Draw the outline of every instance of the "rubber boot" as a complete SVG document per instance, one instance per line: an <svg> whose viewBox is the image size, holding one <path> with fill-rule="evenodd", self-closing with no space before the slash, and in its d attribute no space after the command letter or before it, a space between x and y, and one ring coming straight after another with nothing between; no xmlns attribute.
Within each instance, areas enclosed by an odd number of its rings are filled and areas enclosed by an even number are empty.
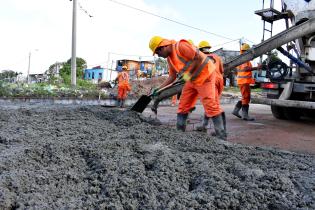
<svg viewBox="0 0 315 210"><path fill-rule="evenodd" d="M177 116L177 122L176 126L177 130L180 130L184 132L186 129L186 122L188 115L189 114L184 114L178 113Z"/></svg>
<svg viewBox="0 0 315 210"><path fill-rule="evenodd" d="M243 118L242 117L239 113L240 109L241 111L242 106L242 102L240 101L239 100L235 106L234 111L233 109L232 114L239 118Z"/></svg>
<svg viewBox="0 0 315 210"><path fill-rule="evenodd" d="M225 112L223 112L221 113L223 122L224 128L225 133L227 134L226 127L226 119Z"/></svg>
<svg viewBox="0 0 315 210"><path fill-rule="evenodd" d="M120 107L121 101L121 99L117 99L117 107Z"/></svg>
<svg viewBox="0 0 315 210"><path fill-rule="evenodd" d="M223 123L225 134L227 137L226 123L226 119L225 112L223 112L221 113L222 117ZM211 132L211 136L216 136L216 132Z"/></svg>
<svg viewBox="0 0 315 210"><path fill-rule="evenodd" d="M254 121L255 119L250 117L248 114L249 109L249 105L248 104L246 105L242 105L242 119L246 121Z"/></svg>
<svg viewBox="0 0 315 210"><path fill-rule="evenodd" d="M220 138L222 140L227 140L227 135L224 128L224 124L222 114L219 115L214 117L212 117L212 119L216 135L216 137Z"/></svg>
<svg viewBox="0 0 315 210"><path fill-rule="evenodd" d="M124 100L125 101L123 98L120 102L120 108L123 108L124 104Z"/></svg>
<svg viewBox="0 0 315 210"><path fill-rule="evenodd" d="M209 120L209 116L208 118L205 114L201 125L196 127L196 130L199 131L203 132L207 132L207 128L206 127L208 126Z"/></svg>

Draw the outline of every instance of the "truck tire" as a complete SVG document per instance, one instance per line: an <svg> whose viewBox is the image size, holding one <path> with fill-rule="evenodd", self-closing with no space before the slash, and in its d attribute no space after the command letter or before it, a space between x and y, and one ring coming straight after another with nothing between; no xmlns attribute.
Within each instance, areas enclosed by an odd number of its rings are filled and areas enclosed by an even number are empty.
<svg viewBox="0 0 315 210"><path fill-rule="evenodd" d="M284 116L284 107L277 106L275 105L271 105L271 111L273 115L276 119L281 119L283 120L287 118Z"/></svg>

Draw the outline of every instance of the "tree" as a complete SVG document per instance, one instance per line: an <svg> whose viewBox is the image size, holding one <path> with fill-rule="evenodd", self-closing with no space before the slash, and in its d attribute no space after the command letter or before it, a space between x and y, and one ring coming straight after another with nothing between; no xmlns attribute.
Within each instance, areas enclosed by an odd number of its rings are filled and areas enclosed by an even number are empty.
<svg viewBox="0 0 315 210"><path fill-rule="evenodd" d="M11 70L3 70L0 74L0 80L15 78L18 74L18 73Z"/></svg>
<svg viewBox="0 0 315 210"><path fill-rule="evenodd" d="M71 70L71 57L67 62L63 63L63 65L61 69L60 70L60 76L63 78L65 83L68 84L70 82ZM81 79L82 78L84 73L84 69L86 69L87 65L85 60L81 58L77 57L76 60L77 67L76 72L76 76Z"/></svg>

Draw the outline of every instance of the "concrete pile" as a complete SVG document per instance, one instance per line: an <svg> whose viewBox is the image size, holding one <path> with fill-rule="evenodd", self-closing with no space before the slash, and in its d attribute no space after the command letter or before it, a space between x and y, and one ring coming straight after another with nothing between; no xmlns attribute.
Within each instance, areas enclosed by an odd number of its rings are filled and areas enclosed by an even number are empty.
<svg viewBox="0 0 315 210"><path fill-rule="evenodd" d="M137 113L95 106L36 106L16 107L1 107L0 115L0 209L315 209L315 160L314 156L258 147L251 147L220 141L204 134L192 132L182 133L162 125L156 120L144 117Z"/></svg>

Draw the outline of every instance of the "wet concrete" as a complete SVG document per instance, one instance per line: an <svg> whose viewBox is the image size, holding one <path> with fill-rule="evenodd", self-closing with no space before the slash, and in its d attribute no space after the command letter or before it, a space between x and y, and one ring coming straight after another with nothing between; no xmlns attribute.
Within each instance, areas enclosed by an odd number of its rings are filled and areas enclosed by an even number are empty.
<svg viewBox="0 0 315 210"><path fill-rule="evenodd" d="M314 156L261 147L248 146L220 141L203 133L191 132L182 133L168 127L157 120L128 111L98 106L35 105L30 106L18 104L14 106L0 106L0 209L315 209L315 175L314 170L315 160Z"/></svg>

